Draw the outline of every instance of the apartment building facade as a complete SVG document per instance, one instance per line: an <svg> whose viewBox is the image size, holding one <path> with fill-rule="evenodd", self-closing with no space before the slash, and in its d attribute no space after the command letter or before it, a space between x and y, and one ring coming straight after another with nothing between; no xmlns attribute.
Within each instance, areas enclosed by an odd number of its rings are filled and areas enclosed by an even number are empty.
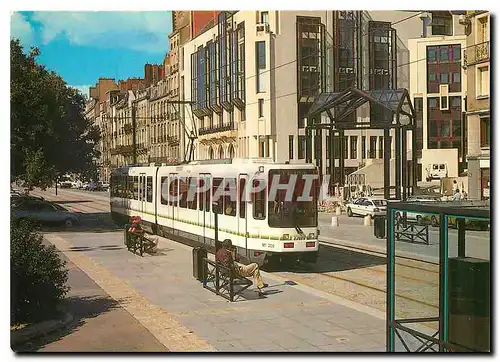
<svg viewBox="0 0 500 362"><path fill-rule="evenodd" d="M183 97L192 101L198 134L196 159L213 159L233 157L268 157L278 162L305 163L307 149L313 149L313 160L321 167L322 173L330 173L328 160L331 141L325 133L316 136L309 142L306 137L307 114L316 96L323 92L341 91L351 86L363 89L397 88L397 72L407 72L404 67L398 67L396 53L405 51L390 22L373 20L368 12L320 11L240 11L236 12L219 12L216 25L184 44ZM370 159L383 162L383 134L381 130L345 131L344 149L346 173L356 170ZM377 117L366 110L357 113L357 118ZM336 139L334 145L340 145Z"/></svg>
<svg viewBox="0 0 500 362"><path fill-rule="evenodd" d="M467 151L469 199L490 199L490 137L491 133L490 104L490 14L486 11L468 11L466 15L462 17L461 22L464 26L467 35L466 42L466 47L463 52L463 65L466 70L467 86L467 111L466 115L467 135Z"/></svg>
<svg viewBox="0 0 500 362"><path fill-rule="evenodd" d="M462 66L463 58L462 49L466 49L466 38L463 27L459 24L460 15L445 11L424 12L419 16L422 21L422 33L420 37L408 40L408 46L410 54L410 82L409 91L415 108L417 120L417 147L418 169L417 176L419 180L428 180L439 177L459 177L467 167L466 157L467 153L465 111L466 107L465 98L468 84L465 71Z"/></svg>

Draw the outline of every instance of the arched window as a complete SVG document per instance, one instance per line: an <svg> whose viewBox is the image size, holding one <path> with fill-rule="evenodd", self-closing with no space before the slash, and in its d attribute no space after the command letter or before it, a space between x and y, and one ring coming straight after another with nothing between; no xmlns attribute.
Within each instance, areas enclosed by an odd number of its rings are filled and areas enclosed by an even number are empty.
<svg viewBox="0 0 500 362"><path fill-rule="evenodd" d="M208 159L214 159L214 153L212 148L210 147L209 146L208 153Z"/></svg>
<svg viewBox="0 0 500 362"><path fill-rule="evenodd" d="M219 159L224 159L224 150L222 146L223 145L219 146Z"/></svg>
<svg viewBox="0 0 500 362"><path fill-rule="evenodd" d="M235 153L234 148L232 144L230 144L228 148L228 157L232 159L233 158L235 157Z"/></svg>

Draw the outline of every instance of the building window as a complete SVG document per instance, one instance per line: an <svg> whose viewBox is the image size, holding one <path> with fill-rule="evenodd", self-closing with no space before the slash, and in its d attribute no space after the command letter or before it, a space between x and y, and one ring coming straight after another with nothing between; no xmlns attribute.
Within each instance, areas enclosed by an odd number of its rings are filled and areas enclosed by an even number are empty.
<svg viewBox="0 0 500 362"><path fill-rule="evenodd" d="M258 116L259 118L263 118L264 116L264 99L258 99Z"/></svg>
<svg viewBox="0 0 500 362"><path fill-rule="evenodd" d="M362 152L361 157L362 159L366 159L366 136L362 136Z"/></svg>
<svg viewBox="0 0 500 362"><path fill-rule="evenodd" d="M419 97L414 99L415 118L416 126L416 142L417 158L422 158L423 140L423 97Z"/></svg>
<svg viewBox="0 0 500 362"><path fill-rule="evenodd" d="M299 135L298 138L298 159L305 159L306 140L306 136L303 135Z"/></svg>
<svg viewBox="0 0 500 362"><path fill-rule="evenodd" d="M267 24L269 19L268 20L269 16L269 15L267 11L261 11L260 14L260 23L263 24Z"/></svg>
<svg viewBox="0 0 500 362"><path fill-rule="evenodd" d="M306 124L306 116L310 110L311 104L298 103L298 128L304 128Z"/></svg>
<svg viewBox="0 0 500 362"><path fill-rule="evenodd" d="M440 108L443 110L447 110L448 108L448 98L447 96L444 96L440 97Z"/></svg>
<svg viewBox="0 0 500 362"><path fill-rule="evenodd" d="M369 157L371 159L375 159L376 157L376 149L377 137L375 136L370 136L370 140Z"/></svg>
<svg viewBox="0 0 500 362"><path fill-rule="evenodd" d="M441 103L440 105L450 106L448 109L444 110L436 106L438 98L428 98L427 121L427 149L441 149L458 148L459 154L461 156L462 146L462 128L460 127L462 123L461 96L454 96L452 97L440 97L446 99L445 104ZM419 116L417 113L417 123Z"/></svg>
<svg viewBox="0 0 500 362"><path fill-rule="evenodd" d="M477 80L478 78L477 96L480 97L485 97L489 96L489 70L488 66L484 67L479 67L478 69L478 73Z"/></svg>
<svg viewBox="0 0 500 362"><path fill-rule="evenodd" d="M348 159L349 157L348 150L349 140L349 136L344 136L343 147L343 159Z"/></svg>
<svg viewBox="0 0 500 362"><path fill-rule="evenodd" d="M322 82L321 76L325 45L323 39L324 28L321 22L321 18L311 17L297 17L297 31L296 35L297 43L297 55L298 99L299 103L311 103L317 95L321 92Z"/></svg>
<svg viewBox="0 0 500 362"><path fill-rule="evenodd" d="M381 136L377 138L379 138L379 151L378 158L383 159L384 157L384 137L382 136Z"/></svg>
<svg viewBox="0 0 500 362"><path fill-rule="evenodd" d="M450 36L452 35L453 27L452 16L449 11L432 11L432 35L445 35Z"/></svg>
<svg viewBox="0 0 500 362"><path fill-rule="evenodd" d="M294 137L293 135L289 135L289 158L290 160L293 159L294 149L293 150L294 141Z"/></svg>
<svg viewBox="0 0 500 362"><path fill-rule="evenodd" d="M478 21L478 35L479 39L478 40L478 44L484 43L485 42L489 40L488 21L488 16L484 16L486 17L479 18Z"/></svg>
<svg viewBox="0 0 500 362"><path fill-rule="evenodd" d="M263 139L259 139L259 157L266 157L265 154L265 140Z"/></svg>
<svg viewBox="0 0 500 362"><path fill-rule="evenodd" d="M356 159L358 158L357 151L357 145L358 137L356 136L351 136L350 139L350 159Z"/></svg>
<svg viewBox="0 0 500 362"><path fill-rule="evenodd" d="M257 41L256 44L256 70L257 78L256 76L257 89L257 93L264 92L266 91L265 87L264 72L266 68L266 50L265 45L266 45L265 41Z"/></svg>
<svg viewBox="0 0 500 362"><path fill-rule="evenodd" d="M461 58L461 48L460 44L451 44L453 45L431 46L427 46L427 93L439 93L439 84L448 84L450 92L461 92L461 73L462 69Z"/></svg>
<svg viewBox="0 0 500 362"><path fill-rule="evenodd" d="M489 117L485 117L480 119L480 138L481 136L480 145L482 147L490 147L490 119Z"/></svg>

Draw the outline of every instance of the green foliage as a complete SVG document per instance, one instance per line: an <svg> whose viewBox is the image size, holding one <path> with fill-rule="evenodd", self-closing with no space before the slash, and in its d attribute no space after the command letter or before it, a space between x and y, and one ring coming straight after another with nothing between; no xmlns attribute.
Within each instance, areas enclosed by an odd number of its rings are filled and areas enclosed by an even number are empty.
<svg viewBox="0 0 500 362"><path fill-rule="evenodd" d="M40 321L47 318L54 314L59 303L65 296L69 290L66 284L68 277L68 271L65 266L66 262L60 259L54 246L47 246L42 244L43 237L32 222L26 221L18 223L11 221L11 325L19 323Z"/></svg>
<svg viewBox="0 0 500 362"><path fill-rule="evenodd" d="M47 70L35 61L40 51L33 47L28 55L24 53L19 41L11 40L11 181L24 180L27 187L47 187L60 175L70 172L91 172L96 167L91 160L99 155L94 146L100 137L98 128L84 118L85 98L75 89L67 86L63 79L55 73Z"/></svg>

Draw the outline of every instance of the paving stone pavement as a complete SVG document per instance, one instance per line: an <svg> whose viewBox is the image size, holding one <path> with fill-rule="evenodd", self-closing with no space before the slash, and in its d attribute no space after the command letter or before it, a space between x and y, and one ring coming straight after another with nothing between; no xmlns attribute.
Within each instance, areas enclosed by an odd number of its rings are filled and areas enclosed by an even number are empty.
<svg viewBox="0 0 500 362"><path fill-rule="evenodd" d="M192 275L192 248L160 237L158 255L141 257L128 252L123 244L123 233L62 232L45 234L45 238L52 243L108 293L115 299L163 344L171 351L228 351L232 352L259 351L335 352L339 351L385 351L385 321L382 316L345 301L339 302L338 297L330 297L303 286L292 286L284 284L281 278L263 272L263 277L270 286L266 298L258 298L256 287L252 286L246 294L247 298L231 303L205 289Z"/></svg>

